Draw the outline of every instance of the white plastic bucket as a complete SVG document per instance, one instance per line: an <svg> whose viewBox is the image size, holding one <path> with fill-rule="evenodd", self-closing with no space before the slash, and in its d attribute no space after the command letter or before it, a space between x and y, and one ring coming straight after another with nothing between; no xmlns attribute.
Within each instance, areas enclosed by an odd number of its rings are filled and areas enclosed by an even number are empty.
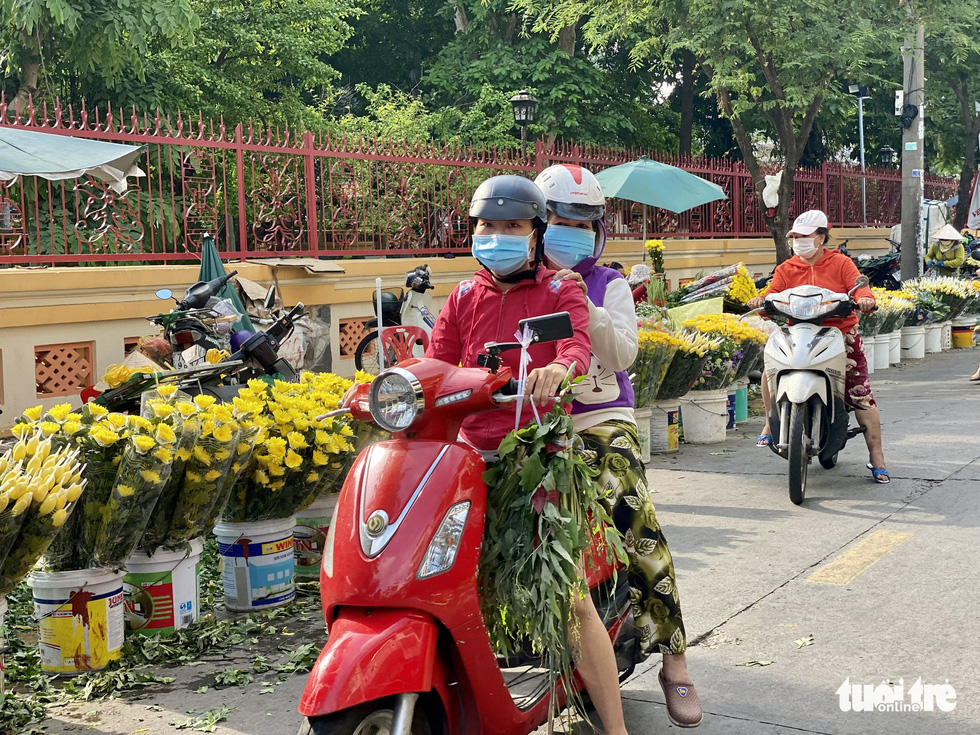
<svg viewBox="0 0 980 735"><path fill-rule="evenodd" d="M901 355L903 360L908 359L922 359L925 355L925 337L926 327L922 326L908 326L901 329Z"/></svg>
<svg viewBox="0 0 980 735"><path fill-rule="evenodd" d="M896 330L888 334L889 340L889 364L897 364L901 362L901 330Z"/></svg>
<svg viewBox="0 0 980 735"><path fill-rule="evenodd" d="M867 371L869 375L875 372L875 358L876 342L874 337L863 337L862 341L867 364Z"/></svg>
<svg viewBox="0 0 980 735"><path fill-rule="evenodd" d="M140 550L135 551L127 560L124 581L125 615L126 631L130 633L167 636L190 625L198 620L200 612L200 561L204 546L204 539L199 538L189 541L190 549L175 551L158 549L152 555Z"/></svg>
<svg viewBox="0 0 980 735"><path fill-rule="evenodd" d="M636 408L633 412L636 423L641 452L640 457L644 463L648 463L651 458L651 417L652 413L650 407Z"/></svg>
<svg viewBox="0 0 980 735"><path fill-rule="evenodd" d="M890 338L888 334L875 336L875 370L881 370L889 368L890 342Z"/></svg>
<svg viewBox="0 0 980 735"><path fill-rule="evenodd" d="M677 399L655 402L651 408L650 439L651 453L662 453L677 452L679 448L679 403Z"/></svg>
<svg viewBox="0 0 980 735"><path fill-rule="evenodd" d="M937 353L942 352L942 341L943 323L934 323L925 326L925 343L924 348L926 354Z"/></svg>
<svg viewBox="0 0 980 735"><path fill-rule="evenodd" d="M295 515L287 518L243 523L219 522L213 531L218 540L226 608L233 611L248 612L282 606L291 603L295 596L295 566L293 529L295 525Z"/></svg>
<svg viewBox="0 0 980 735"><path fill-rule="evenodd" d="M952 349L952 321L946 321L942 323L942 339L941 350L948 350Z"/></svg>
<svg viewBox="0 0 980 735"><path fill-rule="evenodd" d="M26 580L32 589L38 630L41 670L58 674L72 674L102 669L111 661L119 658L124 641L124 620L123 573L99 569L86 569L64 572L32 572Z"/></svg>
<svg viewBox="0 0 980 735"><path fill-rule="evenodd" d="M683 416L684 436L685 442L693 444L705 444L725 442L728 416L727 400L728 396L727 390L704 391L693 390L679 399Z"/></svg>
<svg viewBox="0 0 980 735"><path fill-rule="evenodd" d="M338 493L329 493L318 498L308 508L297 513L295 526L293 530L294 540L295 574L298 579L315 579L319 577L325 541L336 506L338 497Z"/></svg>

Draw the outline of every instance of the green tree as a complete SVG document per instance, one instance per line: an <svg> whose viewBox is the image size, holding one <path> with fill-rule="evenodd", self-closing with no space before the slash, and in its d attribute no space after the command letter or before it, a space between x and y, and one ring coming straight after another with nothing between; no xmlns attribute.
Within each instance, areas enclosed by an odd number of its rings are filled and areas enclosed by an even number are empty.
<svg viewBox="0 0 980 735"><path fill-rule="evenodd" d="M746 165L755 180L760 203L765 180L752 138L760 133L774 141L784 164L779 203L773 216L764 216L775 243L779 262L791 255L786 237L795 174L815 120L825 100L836 95L834 81L852 79L859 74L872 79L881 68L889 51L899 45L905 16L898 3L882 0L813 0L803 5L796 0L657 0L626 5L615 0L559 0L545 6L533 0L522 0L519 7L537 13L536 27L555 32L571 23L581 23L585 38L590 44L605 45L620 37L643 37L632 49L636 62L689 50L695 55L723 114L729 121ZM665 36L653 32L664 27L669 29ZM637 29L649 29L645 35Z"/></svg>
<svg viewBox="0 0 980 735"><path fill-rule="evenodd" d="M153 48L171 45L196 28L199 22L189 0L102 0L98 2L83 0L0 0L0 57L4 64L4 87L13 93L13 108L20 115L31 96L47 87L56 94L63 74L94 75L110 86L118 84L129 75L140 81L145 78L146 61Z"/></svg>
<svg viewBox="0 0 980 735"><path fill-rule="evenodd" d="M926 24L925 62L927 67L927 102L932 112L929 117L938 124L939 134L930 136L938 141L938 157L952 170L959 169L958 200L953 223L958 229L964 226L967 218L971 192L970 187L978 168L978 137L980 133L980 111L976 108L980 101L980 48L977 37L978 20L980 16L980 0L949 0L936 6L926 6L924 19Z"/></svg>
<svg viewBox="0 0 980 735"><path fill-rule="evenodd" d="M332 105L339 73L325 60L343 48L354 31L348 21L361 13L353 0L191 0L201 20L200 28L180 46L164 49L154 57L156 76L168 83L169 109L177 106L234 122L253 120L269 123L283 123L315 129L323 127L324 114Z"/></svg>

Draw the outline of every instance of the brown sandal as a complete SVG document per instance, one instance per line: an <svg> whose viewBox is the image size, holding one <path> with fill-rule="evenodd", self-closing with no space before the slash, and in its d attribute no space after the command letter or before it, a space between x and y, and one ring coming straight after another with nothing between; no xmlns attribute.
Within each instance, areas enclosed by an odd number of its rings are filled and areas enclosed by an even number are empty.
<svg viewBox="0 0 980 735"><path fill-rule="evenodd" d="M682 684L675 682L669 682L665 680L662 668L658 674L658 679L664 693L668 717L675 726L686 728L693 728L701 724L703 717L702 709L698 694L693 685Z"/></svg>

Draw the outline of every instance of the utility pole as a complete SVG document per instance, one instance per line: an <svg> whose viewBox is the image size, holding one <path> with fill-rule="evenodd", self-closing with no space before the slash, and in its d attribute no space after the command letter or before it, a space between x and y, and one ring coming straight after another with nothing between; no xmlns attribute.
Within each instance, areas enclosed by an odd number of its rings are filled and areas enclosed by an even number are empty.
<svg viewBox="0 0 980 735"><path fill-rule="evenodd" d="M922 223L921 208L924 191L924 25L920 22L917 26L915 38L903 46L904 72L904 105L901 116L903 127L901 231L901 274L903 279L915 278L921 274L923 255L920 244Z"/></svg>

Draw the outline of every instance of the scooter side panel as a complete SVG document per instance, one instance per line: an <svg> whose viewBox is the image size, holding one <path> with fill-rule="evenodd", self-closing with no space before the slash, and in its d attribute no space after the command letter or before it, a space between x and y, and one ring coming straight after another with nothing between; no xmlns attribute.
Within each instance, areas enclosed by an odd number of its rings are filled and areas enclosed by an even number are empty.
<svg viewBox="0 0 980 735"><path fill-rule="evenodd" d="M352 707L367 701L407 692L429 692L433 687L433 669L435 664L438 627L432 619L408 610L392 609L375 611L351 608L343 611L331 625L330 637L309 676L299 707L300 713L308 717L328 714Z"/></svg>

